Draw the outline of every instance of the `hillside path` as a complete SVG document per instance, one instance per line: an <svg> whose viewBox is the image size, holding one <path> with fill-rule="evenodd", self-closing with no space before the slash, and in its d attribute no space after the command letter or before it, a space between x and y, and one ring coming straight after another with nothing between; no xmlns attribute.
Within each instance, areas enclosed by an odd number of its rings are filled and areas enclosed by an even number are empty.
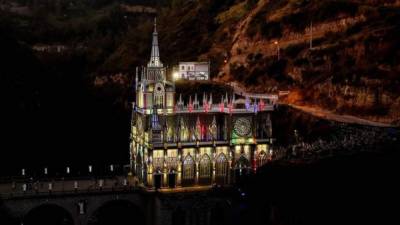
<svg viewBox="0 0 400 225"><path fill-rule="evenodd" d="M343 115L337 114L331 111L312 107L306 106L302 106L291 104L281 104L283 105L287 105L291 107L302 111L310 114L317 117L329 120L345 123L364 125L370 126L383 127L396 127L396 126L389 124L372 121L360 118L355 116L349 115Z"/></svg>

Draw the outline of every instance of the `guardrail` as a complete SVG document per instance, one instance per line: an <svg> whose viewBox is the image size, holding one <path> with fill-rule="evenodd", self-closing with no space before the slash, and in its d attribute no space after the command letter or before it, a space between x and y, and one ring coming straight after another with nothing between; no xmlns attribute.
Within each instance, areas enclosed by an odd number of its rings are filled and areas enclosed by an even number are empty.
<svg viewBox="0 0 400 225"><path fill-rule="evenodd" d="M16 192L0 193L1 198L4 199L25 198L30 198L54 196L76 195L80 195L85 194L85 195L90 194L96 195L100 194L115 193L128 193L140 191L144 191L147 190L143 187L127 186L128 187L110 188L96 189L74 190L55 191L41 192Z"/></svg>
<svg viewBox="0 0 400 225"><path fill-rule="evenodd" d="M35 196L58 195L72 194L91 193L97 193L127 191L139 190L142 189L137 179L131 179L127 177L115 177L111 179L104 179L72 180L44 181L38 180L31 182L18 182L14 181L10 183L0 185L0 194L3 198L18 197L31 197Z"/></svg>

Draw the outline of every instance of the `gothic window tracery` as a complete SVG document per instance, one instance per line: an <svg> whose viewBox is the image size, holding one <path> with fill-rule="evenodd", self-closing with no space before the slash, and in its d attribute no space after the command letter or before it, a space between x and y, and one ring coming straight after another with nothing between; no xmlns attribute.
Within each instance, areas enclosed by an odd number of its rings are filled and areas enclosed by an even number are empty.
<svg viewBox="0 0 400 225"><path fill-rule="evenodd" d="M176 170L178 166L178 161L177 150L168 150L167 157L166 161L167 167L169 170Z"/></svg>
<svg viewBox="0 0 400 225"><path fill-rule="evenodd" d="M185 159L183 163L183 176L182 176L184 180L190 180L194 179L195 175L195 164L194 160L192 156L188 155Z"/></svg>
<svg viewBox="0 0 400 225"><path fill-rule="evenodd" d="M162 150L155 150L157 151L153 151L153 165L154 171L161 170L162 170L164 163L164 151Z"/></svg>
<svg viewBox="0 0 400 225"><path fill-rule="evenodd" d="M251 130L251 124L250 119L246 118L237 118L234 124L234 130L235 134L241 137L244 137L249 135Z"/></svg>
<svg viewBox="0 0 400 225"><path fill-rule="evenodd" d="M217 158L216 161L216 176L221 177L225 177L227 174L228 167L228 163L227 158L224 153L220 153Z"/></svg>
<svg viewBox="0 0 400 225"><path fill-rule="evenodd" d="M199 168L199 177L203 178L207 178L211 176L211 161L210 157L206 154L201 158Z"/></svg>
<svg viewBox="0 0 400 225"><path fill-rule="evenodd" d="M257 167L261 167L263 165L267 163L267 158L268 158L266 153L263 151L261 151L258 156L257 159Z"/></svg>
<svg viewBox="0 0 400 225"><path fill-rule="evenodd" d="M163 108L164 104L164 96L165 90L164 92L164 87L161 83L157 83L154 88L154 101L155 105L159 108Z"/></svg>

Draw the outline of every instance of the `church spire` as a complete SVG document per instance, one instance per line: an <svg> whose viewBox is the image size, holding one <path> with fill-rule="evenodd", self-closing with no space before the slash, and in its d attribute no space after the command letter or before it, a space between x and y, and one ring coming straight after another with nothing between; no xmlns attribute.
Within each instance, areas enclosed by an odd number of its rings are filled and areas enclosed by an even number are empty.
<svg viewBox="0 0 400 225"><path fill-rule="evenodd" d="M150 60L148 64L148 67L163 67L163 65L161 61L160 60L159 48L158 43L157 23L156 18L155 17L154 22L154 29L152 41L152 47Z"/></svg>

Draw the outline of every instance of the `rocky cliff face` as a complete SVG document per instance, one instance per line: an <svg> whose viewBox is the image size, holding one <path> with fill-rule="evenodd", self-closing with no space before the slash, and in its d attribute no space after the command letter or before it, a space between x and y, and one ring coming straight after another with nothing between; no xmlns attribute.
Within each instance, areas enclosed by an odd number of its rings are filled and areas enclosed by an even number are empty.
<svg viewBox="0 0 400 225"><path fill-rule="evenodd" d="M226 61L219 64L220 69L216 80L225 81L237 80L244 84L247 88L263 92L267 91L288 90L292 93L282 101L289 103L320 107L342 113L356 115L384 122L398 122L399 118L400 76L399 56L400 52L399 40L400 34L400 14L399 1L277 1L260 0L233 3L228 9L220 13L216 18L225 15L224 19L217 29L224 34L223 42L214 43L205 55L211 58L223 57ZM241 17L230 17L226 15L235 14L231 11L241 12Z"/></svg>

